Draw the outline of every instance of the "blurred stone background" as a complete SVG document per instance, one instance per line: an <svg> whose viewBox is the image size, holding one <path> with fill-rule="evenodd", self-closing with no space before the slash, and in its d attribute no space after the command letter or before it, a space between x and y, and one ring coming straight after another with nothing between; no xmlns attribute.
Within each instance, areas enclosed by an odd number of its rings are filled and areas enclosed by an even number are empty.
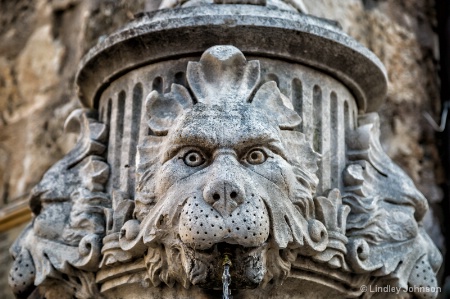
<svg viewBox="0 0 450 299"><path fill-rule="evenodd" d="M77 136L63 134L64 121L71 111L80 106L73 83L78 64L83 55L100 39L132 19L135 13L156 8L161 0L0 0L0 218L18 206L25 206L30 191L47 169L72 148ZM425 222L427 230L443 253L445 252L441 221L444 217L442 205L444 194L441 188L445 180L435 132L423 116L423 112L429 112L434 119L439 120L440 111L439 48L435 0L303 0L309 14L336 20L342 25L344 31L374 52L384 64L388 72L389 82L388 97L380 112L382 123L382 143L385 150L413 179L418 187L428 199L432 208ZM13 298L6 283L10 262L8 249L25 224L19 224L15 227L0 233L0 298L8 299Z"/></svg>

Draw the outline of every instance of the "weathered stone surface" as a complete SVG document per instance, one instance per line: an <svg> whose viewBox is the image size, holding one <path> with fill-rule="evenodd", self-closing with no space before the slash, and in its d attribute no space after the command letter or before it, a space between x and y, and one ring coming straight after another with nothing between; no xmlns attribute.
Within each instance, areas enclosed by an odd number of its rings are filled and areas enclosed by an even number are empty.
<svg viewBox="0 0 450 299"><path fill-rule="evenodd" d="M355 96L362 110L373 111L382 103L386 88L385 69L376 56L340 30L334 22L302 15L296 12L278 9L271 9L256 5L206 5L199 9L195 7L182 7L176 10L163 10L142 16L95 47L84 57L77 79L80 98L84 104L90 107L97 107L100 93L107 83L134 65L146 64L171 57L188 56L203 51L205 47L209 47L219 44L233 44L249 55L257 55L263 50L276 58L301 63L332 74L346 85ZM111 59L117 52L121 54L122 60ZM309 49L317 48L334 50L316 51ZM137 43L133 42L138 35L141 42ZM97 65L106 65L98 70Z"/></svg>
<svg viewBox="0 0 450 299"><path fill-rule="evenodd" d="M316 160L318 156L300 133L280 131L294 128L302 121L298 114L284 105L282 95L272 80L259 87L259 61L247 61L239 50L230 46L218 46L205 51L199 63L190 62L187 71L187 80L194 97L181 85L172 85L171 93L161 95L155 90L147 98L148 127L159 137L150 137L142 143L138 159L136 209L137 220L141 222L138 235L134 235L136 220L131 220L125 224L120 242L122 248L133 252L136 257L142 256L144 245L151 247L148 254L160 247L169 252L159 252L160 260L146 262L150 279L155 286L163 282L171 286L175 281L185 287L194 285L209 289L220 288L222 271L220 264L227 249L236 266L231 268L232 288L242 289L285 279L278 276L278 252L290 246L305 248L311 253L324 250L327 239L326 228L308 214L313 207L312 196L317 180L315 163L305 164L298 159ZM295 142L301 155L297 155L282 143L290 140ZM159 155L152 156L145 148L159 147ZM178 264L182 260L182 269L170 269ZM173 256L169 251L179 251L178 256Z"/></svg>
<svg viewBox="0 0 450 299"><path fill-rule="evenodd" d="M18 238L25 227L25 225L23 224L12 229L7 232L0 233L0 250L1 254L0 259L2 266L0 269L0 277L3 277L0 281L0 298L10 299L14 298L13 293L8 283L9 270L13 262L9 254L9 249L14 240Z"/></svg>
<svg viewBox="0 0 450 299"><path fill-rule="evenodd" d="M106 34L130 18L133 12L140 10L137 6L130 7L126 4L115 5L100 1L91 5L84 1L53 1L50 8L43 2L37 1L22 12L28 16L21 26L25 29L19 30L6 26L0 33L5 43L0 43L1 52L0 105L2 127L0 131L0 195L6 203L27 194L45 170L73 146L75 137L62 137L62 122L77 105L71 84L75 68L83 52L95 43L99 35ZM304 1L307 12L320 16L338 20L343 26L344 30L374 51L387 67L390 83L387 102L381 112L382 145L387 152L411 177L428 199L438 205L442 198L438 184L442 178L433 133L421 116L422 111L435 111L438 107L436 68L436 46L433 39L434 17L430 11L430 3L423 1L411 1L402 6L394 1L338 1L313 1ZM45 68L55 82L51 86L44 82L43 88L33 80L29 83L17 79L18 57L25 57L21 50L31 42L30 37L42 36L44 43L63 56L40 56L48 62ZM441 236L435 219L427 215L424 221L432 231L432 238L440 244ZM123 200L120 210L127 211L115 221L117 228L130 216L130 206L126 195L120 196ZM44 77L22 62L22 78L37 75L37 81ZM9 15L5 24L17 24ZM149 8L157 7L155 2L144 4ZM31 95L34 100L21 96L24 92ZM44 34L42 28L51 28ZM61 76L55 78L55 69ZM27 144L18 149L17 144ZM81 25L73 30L73 24ZM118 259L123 260L130 258L125 256ZM28 59L33 60L32 52ZM37 91L36 96L30 91ZM325 255L321 260L328 260ZM112 265L118 262L108 262Z"/></svg>
<svg viewBox="0 0 450 299"><path fill-rule="evenodd" d="M425 0L401 2L397 1L324 1L305 2L308 12L314 15L337 20L346 32L373 51L380 59L386 67L389 79L387 99L380 111L381 122L381 141L384 149L412 178L417 186L432 203L440 203L443 198L442 189L438 186L443 183L443 172L436 144L436 136L430 125L423 116L424 111L430 113L435 119L439 119L440 103L438 72L439 50L434 2ZM431 235L434 241L443 247L443 238L435 224L441 222L435 218L431 221L427 221L426 229L434 232ZM436 212L440 213L440 208L436 207Z"/></svg>
<svg viewBox="0 0 450 299"><path fill-rule="evenodd" d="M77 110L70 115L66 127L68 131L79 131L80 137L76 145L64 158L49 169L41 181L32 191L30 206L35 216L32 222L13 245L10 250L14 260L9 276L9 282L17 298L27 298L33 293L39 292L44 297L53 298L63 291L66 297L93 298L100 296L96 287L92 282L95 278L94 274L100 262L101 240L106 229L103 209L110 207L109 197L103 191L109 176L109 168L102 158L108 133L105 126L95 121L95 113ZM54 294L55 290L54 285L58 285L58 291ZM41 286L39 290L35 289L37 285Z"/></svg>
<svg viewBox="0 0 450 299"><path fill-rule="evenodd" d="M18 1L2 4L0 19L2 23L0 34L0 135L2 155L2 168L10 169L0 175L1 205L25 197L47 169L73 147L76 137L64 135L62 130L64 121L72 110L79 106L73 85L74 75L82 55L97 42L100 35L109 33L133 18L133 14L144 9L144 1L137 2L132 5L124 1L113 2L105 1L37 1Z"/></svg>
<svg viewBox="0 0 450 299"><path fill-rule="evenodd" d="M346 0L344 1L320 0L318 1L303 1L303 10L312 15L338 21L344 31L374 52L380 59L387 69L389 81L387 99L380 111L381 123L381 139L384 150L413 178L415 183L428 199L434 203L440 203L444 197L439 185L443 183L443 175L434 132L423 116L425 111L433 115L434 119L439 119L440 104L438 70L439 54L435 6L433 1L421 0L404 2L371 0L367 1ZM433 223L441 222L435 218L425 226L432 232L432 239L443 247L442 234Z"/></svg>
<svg viewBox="0 0 450 299"><path fill-rule="evenodd" d="M149 94L143 102L142 83L134 81L149 69L143 67L127 74L104 91L99 103L100 115L87 111L75 111L66 124L66 130L81 132L77 145L67 156L53 166L33 190L31 205L35 218L11 249L15 261L11 270L9 282L18 298L27 298L32 293L55 299L61 292L77 298L105 297L110 298L175 298L206 298L224 285L224 292L235 291L235 298L259 298L264 291L274 298L284 298L304 283L307 287L300 298L332 296L342 298L365 296L376 299L377 293L365 292L360 286L377 287L388 285L407 296L436 298L438 292L436 274L443 260L421 225L428 208L427 200L415 187L411 179L394 164L381 148L378 114L362 114L355 119L356 99L350 96L344 102L338 102L341 92L331 89L336 84L323 73L313 71L307 75L301 97L288 98L278 89L288 77L289 72L272 74L273 80L262 81L261 60L247 60L241 51L233 46L221 45L208 48L197 61L187 61L184 80L171 84L165 93L154 81ZM347 162L341 178L326 185L330 172L342 157ZM312 89L314 115L304 114L307 90ZM325 88L330 88L330 116L321 108L328 100L320 95ZM298 127L302 121L314 123L312 137L307 126ZM320 77L321 85L309 86L306 82ZM409 290L416 285L427 286L426 290ZM340 151L339 141L345 142L346 150ZM107 149L107 165L101 157ZM163 75L157 82L167 80ZM303 120L294 107L304 115Z"/></svg>
<svg viewBox="0 0 450 299"><path fill-rule="evenodd" d="M130 20L134 14L143 10L146 1L87 1L43 1L39 0L27 1L1 1L0 6L0 208L27 198L33 186L37 184L46 170L73 148L77 135L63 133L64 122L69 114L79 106L73 83L75 73L82 55L95 43L101 35L109 33ZM11 232L11 238L5 238L5 243L0 252L0 256L6 261L10 261L8 250L16 233ZM3 271L0 275L2 285L7 283L8 278L7 271ZM2 288L1 298L12 298L12 293ZM1 234L7 235L8 231Z"/></svg>

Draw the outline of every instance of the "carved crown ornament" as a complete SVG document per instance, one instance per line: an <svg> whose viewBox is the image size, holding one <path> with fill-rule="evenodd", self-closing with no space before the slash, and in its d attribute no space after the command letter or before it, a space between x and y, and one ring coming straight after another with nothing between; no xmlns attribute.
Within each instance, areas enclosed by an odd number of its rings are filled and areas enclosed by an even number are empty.
<svg viewBox="0 0 450 299"><path fill-rule="evenodd" d="M442 261L441 255L422 227L422 220L428 208L427 201L410 179L383 151L379 142L379 120L375 110L386 89L384 70L378 60L366 50L327 22L280 9L234 4L164 10L144 16L109 38L87 55L78 74L80 97L87 108L73 112L66 124L66 131L78 132L80 137L75 148L49 170L33 190L30 203L35 217L10 250L15 259L8 282L18 298L217 298L351 298L437 298L436 274ZM293 35L290 45L256 44L236 38L233 32L250 31L262 37L262 24L266 24L265 34L276 40L284 36L271 36L281 30ZM337 64L330 59L322 60L324 53L290 52L285 50L295 45L301 47L306 35L314 36L306 46L327 45L338 53L352 55ZM375 72L369 77L381 79L371 85L354 70L338 68L351 67L350 59L357 59ZM203 46L197 42L201 36L196 26L212 33L219 25L226 34L215 41L206 33ZM116 51L125 51L121 61L101 66ZM170 47L164 54L157 51L163 46L178 44L192 38L183 49ZM387 287L397 290L387 294L367 291L379 287ZM156 36L165 36L160 45L149 43ZM290 22L298 22L297 34L292 32ZM267 26L275 13L278 23ZM332 33L335 39L332 44L325 36ZM252 16L251 27L244 21ZM166 23L167 16L177 21ZM240 11L230 20L230 13Z"/></svg>

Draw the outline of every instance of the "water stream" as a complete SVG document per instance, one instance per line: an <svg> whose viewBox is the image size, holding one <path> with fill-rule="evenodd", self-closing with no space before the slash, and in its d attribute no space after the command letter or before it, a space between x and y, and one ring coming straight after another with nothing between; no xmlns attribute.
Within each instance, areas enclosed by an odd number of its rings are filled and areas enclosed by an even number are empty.
<svg viewBox="0 0 450 299"><path fill-rule="evenodd" d="M223 263L222 264L224 268L222 277L223 287L223 299L232 299L231 293L231 289L230 291L229 287L231 283L231 278L229 270L232 264L227 254L225 254Z"/></svg>

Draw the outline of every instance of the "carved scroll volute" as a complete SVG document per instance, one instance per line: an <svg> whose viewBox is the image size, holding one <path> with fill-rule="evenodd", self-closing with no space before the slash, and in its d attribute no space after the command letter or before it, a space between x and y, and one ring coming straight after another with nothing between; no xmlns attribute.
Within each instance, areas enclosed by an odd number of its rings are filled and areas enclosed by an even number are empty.
<svg viewBox="0 0 450 299"><path fill-rule="evenodd" d="M28 298L29 293L36 292L45 296L46 292L60 292L78 298L101 298L94 282L100 259L101 240L105 230L104 211L110 204L109 196L103 190L109 175L109 166L104 161L103 156L107 134L106 126L96 120L96 113L85 110L76 110L70 115L66 125L66 131L78 131L80 136L74 149L47 171L40 183L33 189L30 202L34 215L33 220L11 248L11 253L15 260L10 272L9 283L18 298Z"/></svg>

